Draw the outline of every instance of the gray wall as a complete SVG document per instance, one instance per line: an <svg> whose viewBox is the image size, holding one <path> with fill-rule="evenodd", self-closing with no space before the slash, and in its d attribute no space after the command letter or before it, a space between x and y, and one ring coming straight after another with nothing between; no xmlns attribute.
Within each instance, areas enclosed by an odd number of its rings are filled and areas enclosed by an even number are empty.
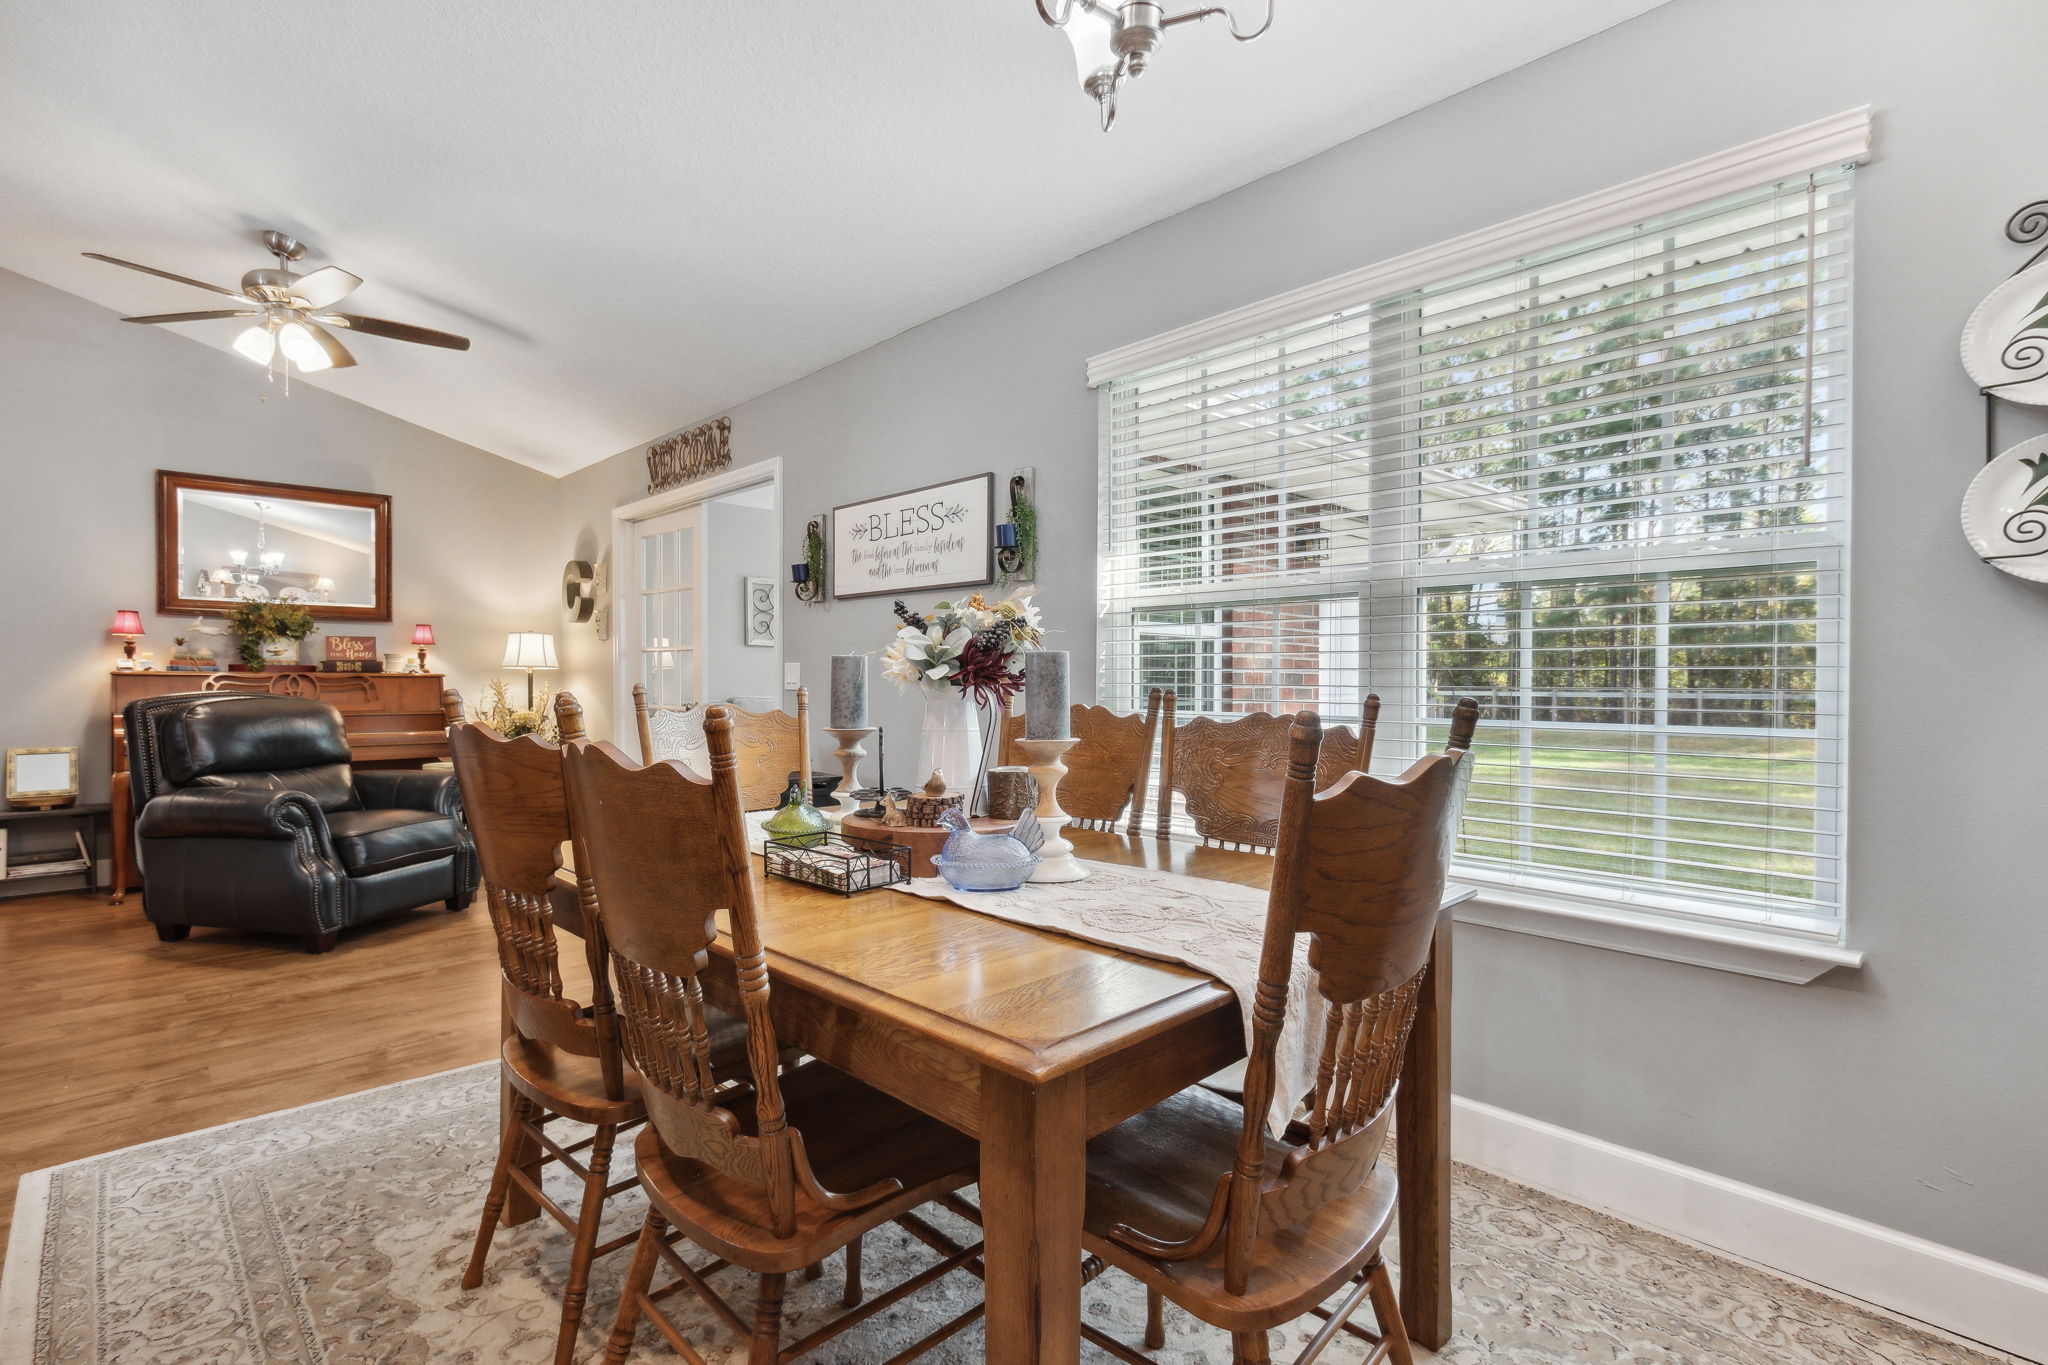
<svg viewBox="0 0 2048 1365"><path fill-rule="evenodd" d="M138 645L166 663L189 617L155 614L154 471L161 468L387 493L393 497L393 622L328 622L337 634L376 634L381 649L409 652L413 623L432 623L441 642L428 658L472 699L501 657L506 632L550 625L562 558L542 534L553 525L552 478L305 384L286 399L248 362L160 329L120 325L115 312L0 270L0 525L11 582L0 608L0 746L78 745L85 800L105 800L109 781L109 670L120 646L105 635L115 609L140 608L148 634ZM232 640L200 637L230 659Z"/></svg>
<svg viewBox="0 0 2048 1365"><path fill-rule="evenodd" d="M743 580L748 577L782 578L778 511L727 498L706 503L702 523L706 540L705 622L707 635L700 654L704 665L703 692L705 699L740 697L773 697L781 705L781 650L742 645L744 609Z"/></svg>
<svg viewBox="0 0 2048 1365"><path fill-rule="evenodd" d="M941 318L732 411L736 460L785 460L784 543L820 508L968 472L1037 466L1044 541L1043 604L1085 679L1094 641L1095 405L1081 378L1088 354L1865 102L1877 106L1878 156L1859 176L1851 937L1870 965L1803 988L1469 926L1460 929L1455 1088L1462 1094L2027 1268L2048 1273L2048 1087L2041 1068L2048 1051L2048 924L2036 862L2048 713L2030 703L2048 668L2048 595L1975 561L1957 530L1956 503L1980 460L1982 406L1956 361L1958 329L1979 297L2025 258L1999 235L2008 212L2047 191L2048 104L2034 97L2048 40L2048 7L2029 0L1930 5L1896 0L1681 0ZM789 607L788 655L821 688L830 653L881 647L890 632L886 601ZM567 479L568 539L600 549L609 508L645 492L637 449ZM918 713L875 674L878 720L909 742ZM569 640L582 677L605 668L603 649L584 630ZM2009 441L2042 427L2023 413L2000 427Z"/></svg>

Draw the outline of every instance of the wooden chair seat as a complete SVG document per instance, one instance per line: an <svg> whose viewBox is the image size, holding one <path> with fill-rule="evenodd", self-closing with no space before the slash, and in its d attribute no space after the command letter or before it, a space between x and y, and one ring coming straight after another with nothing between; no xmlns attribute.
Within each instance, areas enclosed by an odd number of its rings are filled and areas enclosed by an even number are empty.
<svg viewBox="0 0 2048 1365"><path fill-rule="evenodd" d="M843 1192L865 1191L886 1180L900 1184L899 1191L851 1212L836 1212L800 1204L795 1227L787 1237L774 1235L766 1189L669 1152L651 1127L640 1135L635 1150L642 1183L654 1208L694 1242L724 1259L760 1273L789 1272L809 1265L872 1230L939 1196L972 1184L977 1176L978 1143L822 1063L812 1062L780 1076L789 1127L801 1132L812 1171L825 1189ZM752 1100L747 1096L727 1105L750 1136L756 1131Z"/></svg>
<svg viewBox="0 0 2048 1365"><path fill-rule="evenodd" d="M1216 1325L1230 1331L1262 1331L1302 1316L1359 1274L1389 1230L1396 1210L1397 1182L1386 1168L1376 1169L1354 1194L1325 1203L1303 1222L1287 1229L1260 1228L1246 1294L1232 1295L1225 1288L1225 1246L1220 1238L1203 1256L1181 1261L1156 1260L1111 1238L1111 1229L1124 1224L1163 1242L1193 1239L1210 1213L1219 1173L1232 1168L1246 1119L1240 1105L1199 1087L1186 1090L1089 1141L1084 1240L1088 1250ZM1277 1179L1291 1147L1267 1138L1265 1179Z"/></svg>
<svg viewBox="0 0 2048 1365"><path fill-rule="evenodd" d="M505 1078L512 1087L551 1114L589 1125L625 1125L639 1122L644 1116L639 1077L629 1067L624 1070L624 1098L607 1099L600 1059L576 1055L545 1042L515 1035L506 1039L501 1052Z"/></svg>

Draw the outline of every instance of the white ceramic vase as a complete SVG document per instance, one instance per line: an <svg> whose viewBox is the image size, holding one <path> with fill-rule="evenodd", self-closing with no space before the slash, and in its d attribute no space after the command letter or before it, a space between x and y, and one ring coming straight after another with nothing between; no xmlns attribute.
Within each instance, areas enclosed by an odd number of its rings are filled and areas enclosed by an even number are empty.
<svg viewBox="0 0 2048 1365"><path fill-rule="evenodd" d="M942 691L922 690L924 712L917 769L902 783L914 791L920 789L936 767L943 775L949 788L969 792L969 810L978 807L974 797L982 774L985 744L974 699L960 689L948 688Z"/></svg>

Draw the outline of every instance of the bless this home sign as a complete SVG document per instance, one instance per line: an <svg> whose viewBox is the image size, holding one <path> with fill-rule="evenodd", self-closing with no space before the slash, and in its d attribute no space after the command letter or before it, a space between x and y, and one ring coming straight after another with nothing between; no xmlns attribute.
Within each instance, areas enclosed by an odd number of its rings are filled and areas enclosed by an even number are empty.
<svg viewBox="0 0 2048 1365"><path fill-rule="evenodd" d="M834 508L833 515L833 593L843 599L984 584L994 580L994 475L990 473Z"/></svg>

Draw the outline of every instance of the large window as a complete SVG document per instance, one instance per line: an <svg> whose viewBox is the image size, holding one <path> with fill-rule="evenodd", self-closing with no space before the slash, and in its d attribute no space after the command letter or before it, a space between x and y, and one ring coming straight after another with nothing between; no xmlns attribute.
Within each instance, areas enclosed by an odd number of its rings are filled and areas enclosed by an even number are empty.
<svg viewBox="0 0 2048 1365"><path fill-rule="evenodd" d="M1841 904L1844 571L1847 545L1850 171L1840 170L1757 188L1115 378L1103 385L1101 696L1129 708L1152 686L1173 686L1181 714L1313 709L1332 722L1355 719L1367 690L1382 696L1381 753L1390 769L1437 745L1452 698L1472 694L1484 707L1478 767L1459 850L1461 875L1500 886L1810 932L1832 932Z"/></svg>

